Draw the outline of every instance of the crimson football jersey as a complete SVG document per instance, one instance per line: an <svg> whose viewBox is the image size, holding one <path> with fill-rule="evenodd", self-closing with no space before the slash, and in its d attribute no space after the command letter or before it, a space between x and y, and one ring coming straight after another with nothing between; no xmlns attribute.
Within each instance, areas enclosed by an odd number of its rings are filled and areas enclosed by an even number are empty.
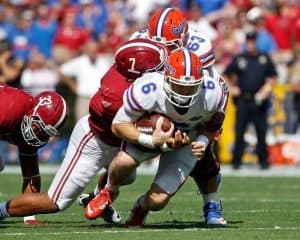
<svg viewBox="0 0 300 240"><path fill-rule="evenodd" d="M20 89L10 87L4 84L0 84L0 113L1 111L0 118L0 139L7 141L12 144L17 145L19 148L20 152L27 153L36 152L36 148L28 145L24 140L21 133L21 128L20 128L23 117L26 111L31 108L32 104L33 97L28 93Z"/></svg>
<svg viewBox="0 0 300 240"><path fill-rule="evenodd" d="M118 72L116 68L116 64L114 64L106 73L101 80L101 86L97 92L92 98L90 102L89 109L90 116L89 121L90 126L93 132L97 135L104 141L109 144L113 146L120 146L121 140L114 135L111 131L111 127L112 121L116 113L123 103L123 94L125 90L129 87L131 83L122 75Z"/></svg>
<svg viewBox="0 0 300 240"><path fill-rule="evenodd" d="M29 94L19 89L10 87L4 84L0 85L0 113L1 111L0 118L0 137L5 136L9 134L17 132L20 128L20 125L22 121L23 117L25 113L31 106L32 101L33 97Z"/></svg>

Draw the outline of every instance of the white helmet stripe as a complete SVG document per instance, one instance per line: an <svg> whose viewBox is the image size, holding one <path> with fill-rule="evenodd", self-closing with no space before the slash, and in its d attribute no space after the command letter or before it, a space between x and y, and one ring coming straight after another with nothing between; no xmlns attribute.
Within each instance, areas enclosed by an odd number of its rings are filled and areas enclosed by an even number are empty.
<svg viewBox="0 0 300 240"><path fill-rule="evenodd" d="M185 76L192 76L192 63L191 56L188 50L187 49L183 49L183 51L185 62Z"/></svg>
<svg viewBox="0 0 300 240"><path fill-rule="evenodd" d="M64 98L60 97L63 102L63 111L60 117L60 118L54 126L56 128L63 122L67 114L67 106L65 101Z"/></svg>
<svg viewBox="0 0 300 240"><path fill-rule="evenodd" d="M172 9L173 8L168 8L166 9L162 12L157 25L156 32L156 36L159 37L163 37L163 28L165 20L167 15Z"/></svg>

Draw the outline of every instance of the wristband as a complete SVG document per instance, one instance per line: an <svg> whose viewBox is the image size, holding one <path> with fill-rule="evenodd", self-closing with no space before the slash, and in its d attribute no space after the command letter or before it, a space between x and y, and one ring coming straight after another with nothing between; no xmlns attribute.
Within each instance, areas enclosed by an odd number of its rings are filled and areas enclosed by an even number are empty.
<svg viewBox="0 0 300 240"><path fill-rule="evenodd" d="M200 142L204 144L205 148L207 147L209 143L209 139L204 135L199 135L196 139L197 142Z"/></svg>
<svg viewBox="0 0 300 240"><path fill-rule="evenodd" d="M138 143L143 146L149 148L154 149L155 147L154 142L153 144L153 139L152 135L148 135L148 134L141 133L140 135L139 133L138 139Z"/></svg>

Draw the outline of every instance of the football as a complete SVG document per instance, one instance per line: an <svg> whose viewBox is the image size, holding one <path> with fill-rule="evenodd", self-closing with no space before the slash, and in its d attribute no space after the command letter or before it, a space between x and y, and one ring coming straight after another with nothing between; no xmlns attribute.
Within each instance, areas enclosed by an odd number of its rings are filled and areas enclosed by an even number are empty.
<svg viewBox="0 0 300 240"><path fill-rule="evenodd" d="M135 122L135 125L138 130L143 133L151 135L155 131L157 122L160 117L164 118L163 119L162 130L166 132L167 131L170 129L171 125L171 121L164 115L157 113L153 113L143 116Z"/></svg>

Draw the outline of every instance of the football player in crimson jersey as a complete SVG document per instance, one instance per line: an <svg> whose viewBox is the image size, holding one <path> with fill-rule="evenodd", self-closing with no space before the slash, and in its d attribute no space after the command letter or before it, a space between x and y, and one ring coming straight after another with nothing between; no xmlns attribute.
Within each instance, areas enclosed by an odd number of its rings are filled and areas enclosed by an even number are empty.
<svg viewBox="0 0 300 240"><path fill-rule="evenodd" d="M48 142L50 137L58 136L58 131L62 126L66 119L68 110L64 99L58 93L47 91L43 92L34 97L22 90L10 87L4 84L0 84L0 109L1 113L0 118L0 139L8 142L17 146L19 151L19 157L23 178L22 193L36 193L40 191L40 187L41 181L39 172L38 157L37 150ZM28 216L24 218L25 224L36 224L40 223L35 219L35 216Z"/></svg>
<svg viewBox="0 0 300 240"><path fill-rule="evenodd" d="M121 140L111 133L111 124L115 114L122 105L123 102L122 97L124 92L132 83L136 78L149 71L158 71L162 69L169 53L166 47L158 43L145 39L128 41L117 51L115 58L115 62L101 80L101 86L95 95L91 98L89 109L90 114L80 119L74 128L70 138L68 148L64 159L47 192L35 194L26 194L6 202L0 203L0 219L12 216L22 216L30 214L47 213L52 213L64 210L71 205L99 170L107 166L118 151L120 146ZM111 222L117 222L121 220L117 213L111 215L111 209L108 209L109 216L104 219Z"/></svg>
<svg viewBox="0 0 300 240"><path fill-rule="evenodd" d="M225 95L229 94L227 84L217 71L213 67L215 60L214 49L209 38L197 30L189 27L183 14L179 9L171 8L157 9L152 15L149 20L147 28L139 30L132 35L130 39L141 38L151 39L164 44L172 51L174 51L183 46L197 55L202 63L204 75L212 77L223 89ZM219 185L221 180L220 165L215 156L214 152L214 146L221 133L221 128L216 134L214 140L210 143L208 147L211 151L207 153L204 159L206 161L199 161L191 174L202 195L204 203L203 210L206 225L213 226L225 226L222 215L222 208L219 193Z"/></svg>
<svg viewBox="0 0 300 240"><path fill-rule="evenodd" d="M149 191L138 200L132 210L132 216L126 221L126 226L142 227L149 210L157 211L166 206L170 199L184 183L198 161L202 161L208 150L207 146L222 125L225 115L225 109L227 98L220 84L210 77L202 75L202 65L199 58L193 53L184 48L172 52L168 59L163 73L152 73L146 74L136 80L125 92L123 105L118 111L113 121L112 129L115 134L127 141L121 145L121 150L109 166L109 176L107 186L86 206L85 216L90 219L94 219L100 216L107 205L113 202L121 184L140 163L160 155L159 167ZM161 131L162 123L158 121L154 133L149 135L139 132L133 123L144 115L152 112L157 112L167 116L174 123L168 132ZM186 133L191 142L187 141L180 146L175 147L168 144L173 135L174 128ZM140 146L147 147L149 151L140 148ZM223 218L221 219L225 225L227 223Z"/></svg>

